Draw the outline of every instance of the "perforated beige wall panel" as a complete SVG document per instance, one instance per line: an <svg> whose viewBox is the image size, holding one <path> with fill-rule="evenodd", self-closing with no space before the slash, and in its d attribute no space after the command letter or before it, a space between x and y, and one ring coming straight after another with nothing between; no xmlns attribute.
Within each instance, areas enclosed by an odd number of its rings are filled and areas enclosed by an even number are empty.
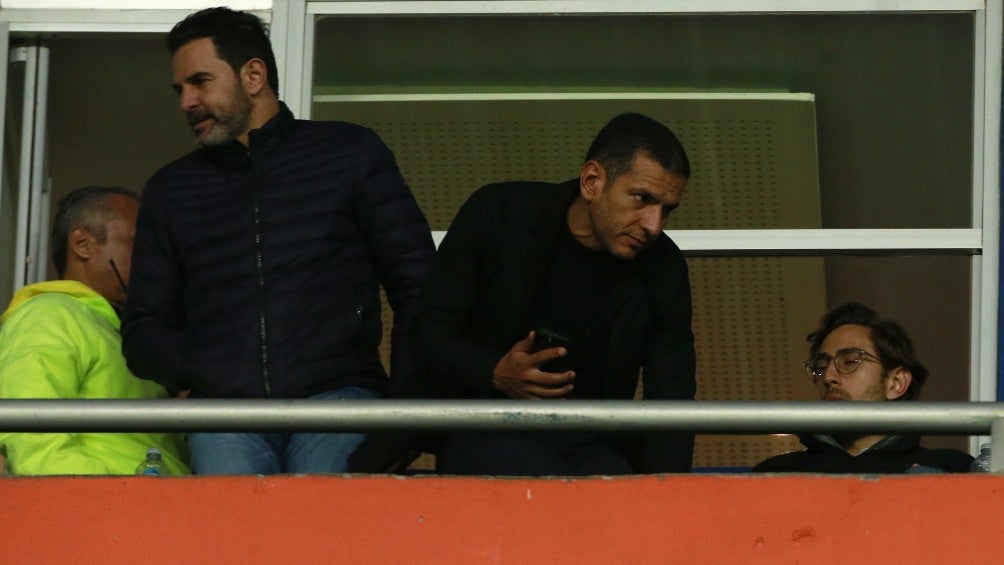
<svg viewBox="0 0 1004 565"><path fill-rule="evenodd" d="M619 112L638 111L664 122L675 132L686 148L694 171L683 206L671 218L669 228L702 229L811 228L820 226L814 103L809 95L763 94L761 98L700 98L579 100L340 101L314 104L313 116L318 119L347 120L374 128L393 151L433 230L445 230L467 196L484 184L509 180L563 181L577 176L589 144L602 125Z"/></svg>
<svg viewBox="0 0 1004 565"><path fill-rule="evenodd" d="M758 94L743 98L693 93L692 98L632 99L365 101L336 101L314 104L315 119L337 119L363 124L375 129L394 152L401 169L434 230L446 230L459 207L476 188L492 182L511 180L562 181L577 176L588 145L602 125L616 114L627 111L642 112L667 124L685 144L694 171L682 207L671 217L668 229L816 228L821 227L817 165L814 103L811 95ZM798 364L805 356L805 334L813 328L825 310L825 285L822 258L727 258L690 258L700 399L739 400L809 399L811 391ZM699 436L695 457L696 466L745 466L798 445L792 437L752 436ZM384 355L386 360L390 314L385 307Z"/></svg>
<svg viewBox="0 0 1004 565"><path fill-rule="evenodd" d="M688 260L693 287L695 341L698 359L698 399L766 401L781 399L794 400L813 400L814 392L800 364L807 356L806 335L816 326L825 309L823 258L764 258L692 258ZM797 438L756 435L709 435L698 437L695 450L695 465L737 467L750 466L772 455L797 448Z"/></svg>

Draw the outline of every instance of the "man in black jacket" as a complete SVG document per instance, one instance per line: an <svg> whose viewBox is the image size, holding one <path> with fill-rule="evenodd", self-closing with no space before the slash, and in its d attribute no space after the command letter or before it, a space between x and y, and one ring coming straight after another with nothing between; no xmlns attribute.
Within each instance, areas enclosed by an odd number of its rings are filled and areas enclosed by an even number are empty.
<svg viewBox="0 0 1004 565"><path fill-rule="evenodd" d="M378 346L382 335L379 290L382 283L395 314L392 341L391 380L402 380L413 370L404 337L416 309L420 286L435 253L430 231L388 148L373 131L349 123L297 121L279 99L275 60L262 21L250 14L214 7L193 14L175 26L166 39L173 58L173 83L182 111L201 148L159 170L146 185L139 214L128 303L123 320L123 349L131 369L138 375L202 398L272 398L349 399L378 397L389 381L379 357ZM361 439L361 434L197 433L188 437L196 474L243 474L345 472L345 459Z"/></svg>
<svg viewBox="0 0 1004 565"><path fill-rule="evenodd" d="M824 316L820 328L808 336L810 343L810 358L804 363L808 376L816 387L822 401L917 401L928 373L915 354L912 342L900 325L893 321L880 318L874 311L859 303L846 303ZM808 435L800 438L807 450L777 455L758 464L753 471L762 472L866 473L944 472L966 472L973 458L967 454L953 449L928 449L920 447L919 437L912 435L847 435Z"/></svg>
<svg viewBox="0 0 1004 565"><path fill-rule="evenodd" d="M457 214L442 244L411 333L412 350L434 384L453 397L555 402L562 399L632 399L643 370L645 399L693 399L695 392L695 354L691 322L692 308L687 266L681 251L663 231L671 212L680 205L691 172L687 156L676 136L661 123L640 114L622 114L604 126L590 147L577 179L561 184L514 182L489 185L474 193ZM455 433L445 439L437 456L437 470L451 474L540 475L579 475L690 471L693 446L693 434L652 434L636 437L599 433L499 433Z"/></svg>

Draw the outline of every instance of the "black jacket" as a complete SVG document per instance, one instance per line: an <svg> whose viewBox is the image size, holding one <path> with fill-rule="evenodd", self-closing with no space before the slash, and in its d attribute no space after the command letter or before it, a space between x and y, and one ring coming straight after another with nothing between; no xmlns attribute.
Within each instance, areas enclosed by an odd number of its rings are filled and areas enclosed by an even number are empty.
<svg viewBox="0 0 1004 565"><path fill-rule="evenodd" d="M460 209L440 247L435 266L423 291L422 307L411 332L413 351L432 381L459 396L473 398L507 398L490 386L493 368L514 343L529 333L533 302L546 279L554 251L567 224L566 213L578 190L578 179L558 185L535 182L500 183L479 189ZM598 372L604 399L633 399L640 371L644 373L644 398L664 400L692 400L696 392L694 339L691 328L692 307L687 266L680 249L663 233L656 242L635 259L621 263L615 275L611 297L608 336ZM638 472L685 472L691 470L693 434L647 434L635 461Z"/></svg>
<svg viewBox="0 0 1004 565"><path fill-rule="evenodd" d="M905 473L915 465L939 469L946 472L967 472L973 459L970 455L953 449L928 449L920 446L920 437L911 435L892 435L886 437L856 456L851 455L827 436L799 436L806 450L786 453L767 459L754 467L753 472L846 473L884 473L888 474Z"/></svg>
<svg viewBox="0 0 1004 565"><path fill-rule="evenodd" d="M391 376L400 379L412 370L404 336L416 309L419 289L435 254L429 227L398 170L392 154L372 130L348 123L295 120L284 104L279 113L263 127L250 133L250 149L235 141L215 149L201 148L159 170L147 183L139 213L127 307L123 319L123 350L132 372L176 390L191 389L194 397L299 398L348 385L383 388L388 380L377 353L382 334L379 289L382 282L394 312Z"/></svg>

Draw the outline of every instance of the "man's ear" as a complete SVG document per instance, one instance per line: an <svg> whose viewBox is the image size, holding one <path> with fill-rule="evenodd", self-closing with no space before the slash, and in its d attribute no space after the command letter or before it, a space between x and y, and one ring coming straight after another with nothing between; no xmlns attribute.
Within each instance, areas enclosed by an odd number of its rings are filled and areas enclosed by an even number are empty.
<svg viewBox="0 0 1004 565"><path fill-rule="evenodd" d="M898 367L889 371L884 380L885 396L887 400L896 400L903 396L909 388L912 381L912 373L903 367Z"/></svg>
<svg viewBox="0 0 1004 565"><path fill-rule="evenodd" d="M96 240L90 232L83 228L78 227L71 230L68 236L68 251L82 260L88 260L95 252Z"/></svg>
<svg viewBox="0 0 1004 565"><path fill-rule="evenodd" d="M605 187L607 175L605 170L599 162L595 160L589 160L584 163L580 172L580 194L585 200L590 202L600 194Z"/></svg>
<svg viewBox="0 0 1004 565"><path fill-rule="evenodd" d="M243 87L249 96L257 96L267 85L267 65L259 58L252 58L245 63L241 69L240 77L242 82Z"/></svg>

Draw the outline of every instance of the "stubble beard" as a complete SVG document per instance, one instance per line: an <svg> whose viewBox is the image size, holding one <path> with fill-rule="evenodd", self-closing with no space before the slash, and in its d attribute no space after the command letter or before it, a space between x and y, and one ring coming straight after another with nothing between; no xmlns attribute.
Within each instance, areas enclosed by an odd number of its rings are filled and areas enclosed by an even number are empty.
<svg viewBox="0 0 1004 565"><path fill-rule="evenodd" d="M594 202L587 210L588 217L594 238L604 252L621 261L630 261L635 259L653 244L654 239L648 239L639 247L629 247L625 249L621 249L616 239L630 234L619 232L617 227L609 218L606 203L598 203Z"/></svg>
<svg viewBox="0 0 1004 565"><path fill-rule="evenodd" d="M196 137L197 143L204 147L213 147L223 145L247 132L250 124L252 107L251 100L242 92L236 92L234 98L234 111L206 112L206 117L212 117L214 122L209 129Z"/></svg>

